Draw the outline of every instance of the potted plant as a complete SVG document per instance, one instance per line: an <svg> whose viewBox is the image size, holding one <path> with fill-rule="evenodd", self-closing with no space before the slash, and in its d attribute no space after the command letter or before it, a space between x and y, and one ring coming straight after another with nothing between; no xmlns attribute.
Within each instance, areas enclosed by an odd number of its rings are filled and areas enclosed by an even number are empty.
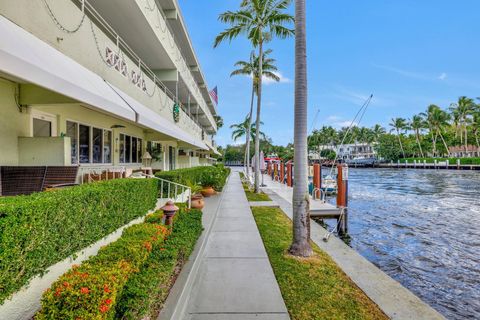
<svg viewBox="0 0 480 320"><path fill-rule="evenodd" d="M214 172L210 172L212 171L210 170L203 175L201 183L203 187L202 191L201 192L204 197L209 197L215 194L214 186L216 185L216 180Z"/></svg>
<svg viewBox="0 0 480 320"><path fill-rule="evenodd" d="M196 184L190 181L187 181L186 184L190 189L191 191L191 207L195 209L202 209L205 205L204 201L204 197L202 196L201 192L203 188L198 184Z"/></svg>

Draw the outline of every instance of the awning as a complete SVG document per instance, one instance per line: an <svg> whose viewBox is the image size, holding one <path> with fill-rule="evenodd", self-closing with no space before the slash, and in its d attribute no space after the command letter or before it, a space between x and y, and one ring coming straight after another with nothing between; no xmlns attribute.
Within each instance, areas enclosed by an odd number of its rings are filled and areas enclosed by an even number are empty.
<svg viewBox="0 0 480 320"><path fill-rule="evenodd" d="M98 75L31 34L4 17L0 15L0 71L7 74L89 105L123 119L132 121L198 148L208 150L206 144L192 136L125 93L107 82Z"/></svg>
<svg viewBox="0 0 480 320"><path fill-rule="evenodd" d="M208 150L208 146L203 142L197 139L174 124L147 107L113 85L107 82L111 89L129 105L137 114L137 123L178 140L183 141L193 146L201 149Z"/></svg>
<svg viewBox="0 0 480 320"><path fill-rule="evenodd" d="M122 99L111 90L101 77L81 65L4 17L0 15L0 71L15 77L95 107L126 120L135 120L135 112L126 105Z"/></svg>

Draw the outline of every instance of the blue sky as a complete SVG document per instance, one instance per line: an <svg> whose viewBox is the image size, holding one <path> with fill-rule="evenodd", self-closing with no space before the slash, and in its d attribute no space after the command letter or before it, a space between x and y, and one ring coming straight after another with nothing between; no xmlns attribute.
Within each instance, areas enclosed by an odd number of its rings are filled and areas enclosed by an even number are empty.
<svg viewBox="0 0 480 320"><path fill-rule="evenodd" d="M407 118L424 110L431 102L445 107L462 95L480 97L480 24L477 16L480 11L480 0L451 1L445 0L307 0L307 29L309 97L309 128L316 113L320 110L315 128L327 124L339 127L350 121L369 94L374 93L373 101L360 125L372 126L375 122L387 126L391 118L399 116ZM248 112L251 80L246 77L230 77L234 62L248 59L252 47L243 36L230 43L225 43L215 50L212 45L215 36L226 27L216 19L221 12L237 9L240 0L208 0L179 0L198 57L210 88L218 85L220 103L218 109L225 122L224 128L219 130L216 140L221 145L232 143L230 125L242 121ZM263 130L276 144L285 145L293 140L294 39L276 40L267 45L273 52L283 80L277 84L267 84L264 89L262 120L265 124Z"/></svg>

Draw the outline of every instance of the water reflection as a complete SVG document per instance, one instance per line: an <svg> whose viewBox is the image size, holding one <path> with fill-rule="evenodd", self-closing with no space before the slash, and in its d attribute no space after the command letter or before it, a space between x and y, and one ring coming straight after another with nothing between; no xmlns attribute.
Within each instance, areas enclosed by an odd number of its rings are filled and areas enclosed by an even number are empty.
<svg viewBox="0 0 480 320"><path fill-rule="evenodd" d="M349 180L350 199L349 231L352 238L351 246L372 262L412 291L449 319L480 319L480 172L389 169L351 169Z"/></svg>

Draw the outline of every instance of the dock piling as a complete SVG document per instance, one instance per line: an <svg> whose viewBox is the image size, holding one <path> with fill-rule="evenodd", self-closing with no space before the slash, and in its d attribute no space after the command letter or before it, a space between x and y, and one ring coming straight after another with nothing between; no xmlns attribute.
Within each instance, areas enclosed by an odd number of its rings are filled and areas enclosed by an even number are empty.
<svg viewBox="0 0 480 320"><path fill-rule="evenodd" d="M292 181L292 164L293 163L289 162L287 164L287 186L291 187L293 186Z"/></svg>
<svg viewBox="0 0 480 320"><path fill-rule="evenodd" d="M337 164L337 207L345 209L342 215L337 219L338 231L339 235L344 235L348 233L348 172L348 166L345 164Z"/></svg>
<svg viewBox="0 0 480 320"><path fill-rule="evenodd" d="M317 163L313 165L313 184L315 192L314 198L319 199L321 198L321 194L320 190L321 186L321 165Z"/></svg>
<svg viewBox="0 0 480 320"><path fill-rule="evenodd" d="M283 162L280 162L280 177L279 182L282 184L284 184L285 178L285 166Z"/></svg>

